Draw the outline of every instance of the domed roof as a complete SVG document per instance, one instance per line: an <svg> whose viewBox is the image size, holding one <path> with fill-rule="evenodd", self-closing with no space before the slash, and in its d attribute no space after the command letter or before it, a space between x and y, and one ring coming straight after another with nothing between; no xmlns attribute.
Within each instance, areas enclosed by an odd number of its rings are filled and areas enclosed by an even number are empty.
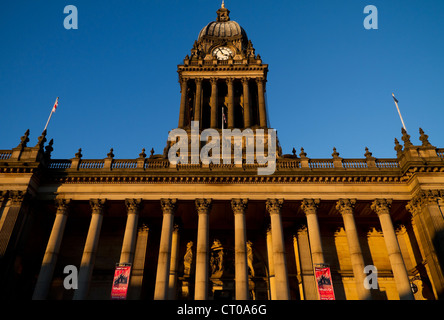
<svg viewBox="0 0 444 320"><path fill-rule="evenodd" d="M232 37L245 38L247 41L247 35L244 29L235 21L230 20L229 16L230 10L226 9L222 1L222 6L217 12L218 16L216 21L211 22L201 30L198 37L198 41L205 37L214 38L234 38Z"/></svg>

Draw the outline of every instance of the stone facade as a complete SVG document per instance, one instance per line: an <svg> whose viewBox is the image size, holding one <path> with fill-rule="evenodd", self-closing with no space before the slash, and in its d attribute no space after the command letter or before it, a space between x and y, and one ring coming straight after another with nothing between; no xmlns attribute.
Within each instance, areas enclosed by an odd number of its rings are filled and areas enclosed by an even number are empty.
<svg viewBox="0 0 444 320"><path fill-rule="evenodd" d="M0 151L0 257L1 297L12 299L109 299L115 263L132 263L128 299L178 299L185 300L230 299L317 300L318 296L313 265L330 264L336 299L440 299L444 292L443 260L444 246L444 150L431 145L424 131L420 128L420 144L412 143L407 132L402 131L403 146L395 139L396 158L376 159L367 148L362 159L342 159L335 148L330 159L310 159L304 151L284 154L278 149L275 174L257 175L258 164L171 164L167 156L172 144L168 142L163 154L146 155L144 149L136 159L115 159L113 149L104 159L84 159L80 151L71 159L51 159L52 141L46 142L46 131L40 135L35 146L28 146L30 133L26 132L15 149ZM222 6L217 13L217 20L206 26L178 69L181 92L178 129L190 130L191 121L199 121L199 129L246 128L270 129L264 98L268 67L256 53L245 31L230 18L228 10ZM63 283L67 264L78 267L78 289L65 289ZM365 289L363 285L366 275L363 270L368 264L377 267L377 289Z"/></svg>

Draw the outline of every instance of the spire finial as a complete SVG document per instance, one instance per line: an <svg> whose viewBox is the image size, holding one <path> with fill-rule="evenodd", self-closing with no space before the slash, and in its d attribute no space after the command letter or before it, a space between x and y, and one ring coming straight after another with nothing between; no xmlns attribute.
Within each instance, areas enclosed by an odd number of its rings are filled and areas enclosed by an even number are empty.
<svg viewBox="0 0 444 320"><path fill-rule="evenodd" d="M222 0L221 8L225 8L224 0Z"/></svg>

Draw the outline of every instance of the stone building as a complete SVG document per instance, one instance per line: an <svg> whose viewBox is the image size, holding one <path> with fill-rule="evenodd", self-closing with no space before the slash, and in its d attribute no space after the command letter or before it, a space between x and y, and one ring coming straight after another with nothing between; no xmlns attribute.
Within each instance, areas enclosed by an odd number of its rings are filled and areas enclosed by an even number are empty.
<svg viewBox="0 0 444 320"><path fill-rule="evenodd" d="M197 300L240 299L319 300L314 270L314 265L325 264L330 266L336 299L440 299L444 291L443 261L444 197L444 150L431 145L426 134L420 129L420 144L412 143L407 132L402 131L402 144L395 139L396 158L378 160L367 148L363 158L343 159L335 149L329 159L311 159L304 151L282 154L278 140L275 173L266 175L257 174L260 162L248 163L243 152L243 161L226 163L183 162L173 163L168 156L176 141L168 141L163 154L146 155L144 149L136 159L114 159L113 149L104 159L83 159L80 149L72 159L51 159L52 141L47 142L44 131L31 146L29 129L14 149L0 151L0 291L3 299L109 299L116 263L131 263L132 267L127 299L168 299ZM221 133L223 128L270 132L272 128L268 120L265 96L268 66L256 52L244 29L229 17L230 12L223 5L217 12L217 20L204 27L178 70L181 93L178 127L192 139L193 123L198 123L197 136L209 128ZM75 266L78 271L78 289L65 289L66 266ZM365 266L374 266L377 273L377 288L365 289Z"/></svg>

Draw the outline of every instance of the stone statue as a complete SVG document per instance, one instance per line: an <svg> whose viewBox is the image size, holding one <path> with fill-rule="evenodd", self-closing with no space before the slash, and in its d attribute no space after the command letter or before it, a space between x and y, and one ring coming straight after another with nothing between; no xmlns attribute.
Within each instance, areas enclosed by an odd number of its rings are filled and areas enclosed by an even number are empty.
<svg viewBox="0 0 444 320"><path fill-rule="evenodd" d="M250 274L253 278L255 275L254 269L253 266L253 252L252 243L253 242L249 241L247 243L247 258L248 266L250 273Z"/></svg>
<svg viewBox="0 0 444 320"><path fill-rule="evenodd" d="M190 275L192 260L193 262L193 256L192 249L193 243L194 242L190 241L187 243L187 247L186 252L184 258L184 274L185 276L189 276Z"/></svg>

